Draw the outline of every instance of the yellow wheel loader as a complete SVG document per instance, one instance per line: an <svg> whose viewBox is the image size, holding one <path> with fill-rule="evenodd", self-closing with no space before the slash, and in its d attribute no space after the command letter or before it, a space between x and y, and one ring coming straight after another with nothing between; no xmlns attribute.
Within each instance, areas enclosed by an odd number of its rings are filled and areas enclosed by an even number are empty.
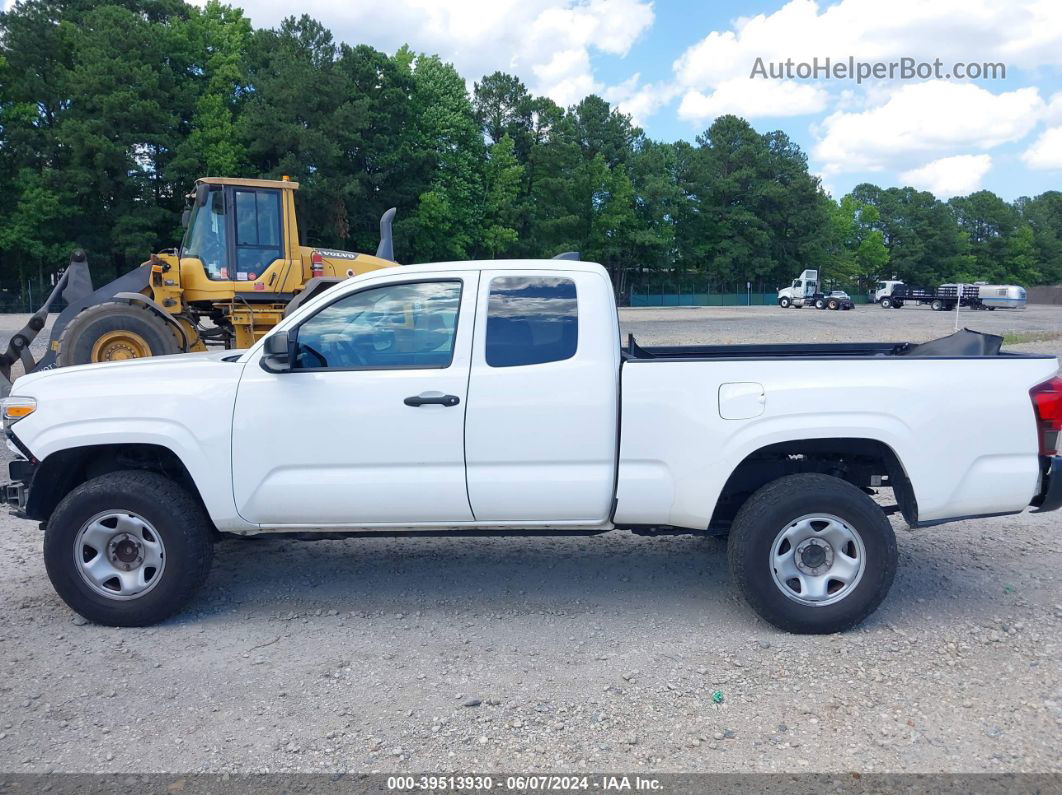
<svg viewBox="0 0 1062 795"><path fill-rule="evenodd" d="M339 281L364 272L395 266L391 230L395 209L388 210L380 220L380 242L375 256L301 245L295 207L296 181L205 178L197 180L184 215L185 235L179 248L156 253L138 268L93 291L85 252L75 251L44 305L11 340L0 358L0 374L10 382L12 365L21 360L26 373L54 367L205 350L208 344L234 348L248 348L296 306ZM50 306L60 295L68 304L53 324L48 352L37 362L30 352L30 344L44 326Z"/></svg>

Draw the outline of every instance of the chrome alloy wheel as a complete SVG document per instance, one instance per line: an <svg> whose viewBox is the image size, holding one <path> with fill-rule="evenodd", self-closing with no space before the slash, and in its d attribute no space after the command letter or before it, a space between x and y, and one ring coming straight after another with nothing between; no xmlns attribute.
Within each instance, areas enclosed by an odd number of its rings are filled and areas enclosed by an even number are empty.
<svg viewBox="0 0 1062 795"><path fill-rule="evenodd" d="M151 524L141 516L128 511L109 510L95 515L85 523L77 534L73 551L75 566L87 585L98 594L114 600L128 600L140 597L152 590L161 579L165 564L165 551L162 539Z"/></svg>
<svg viewBox="0 0 1062 795"><path fill-rule="evenodd" d="M816 607L836 603L848 596L857 586L866 568L866 553L863 541L858 531L842 519L830 514L806 514L787 524L777 535L771 547L769 561L775 585L790 599L804 605Z"/></svg>

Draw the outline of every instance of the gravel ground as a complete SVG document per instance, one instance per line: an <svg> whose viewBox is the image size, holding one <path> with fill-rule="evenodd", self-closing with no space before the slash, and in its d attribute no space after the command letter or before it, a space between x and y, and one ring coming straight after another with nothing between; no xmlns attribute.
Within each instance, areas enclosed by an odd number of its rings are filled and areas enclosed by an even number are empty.
<svg viewBox="0 0 1062 795"><path fill-rule="evenodd" d="M58 600L44 574L37 526L3 516L0 528L0 771L202 772L207 771L718 771L1059 772L1062 734L1062 556L1057 515L1025 515L911 531L899 524L900 572L886 604L859 629L835 637L784 635L762 622L734 595L726 568L724 543L716 539L643 538L624 533L572 539L374 539L304 542L271 539L222 541L209 583L188 611L156 628L122 630L85 624ZM646 343L928 339L951 331L952 316L912 307L890 312L872 306L837 313L769 308L624 310L622 326ZM1062 354L1062 308L1034 307L1023 313L963 313L962 323L985 331L1035 333L1045 339L1018 347ZM0 334L21 326L20 316L2 316Z"/></svg>

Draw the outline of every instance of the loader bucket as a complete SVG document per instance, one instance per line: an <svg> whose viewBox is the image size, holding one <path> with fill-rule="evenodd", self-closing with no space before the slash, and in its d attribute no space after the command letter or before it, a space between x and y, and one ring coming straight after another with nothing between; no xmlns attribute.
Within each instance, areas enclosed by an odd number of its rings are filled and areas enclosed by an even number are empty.
<svg viewBox="0 0 1062 795"><path fill-rule="evenodd" d="M5 393L10 389L12 365L21 361L25 374L55 368L60 337L68 323L85 308L109 301L121 292L139 292L149 285L151 265L147 263L93 291L86 255L82 250L76 250L72 255L69 265L43 304L24 327L11 338L4 353L0 357L0 374L7 383L2 385ZM54 322L47 351L40 360L35 360L30 350L30 345L44 326L52 303L60 294L68 304Z"/></svg>

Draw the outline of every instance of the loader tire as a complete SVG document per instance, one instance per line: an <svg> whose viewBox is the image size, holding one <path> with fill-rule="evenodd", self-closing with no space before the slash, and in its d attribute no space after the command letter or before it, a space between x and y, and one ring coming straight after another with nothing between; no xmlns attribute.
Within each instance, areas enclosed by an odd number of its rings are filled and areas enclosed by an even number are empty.
<svg viewBox="0 0 1062 795"><path fill-rule="evenodd" d="M84 310L72 319L60 338L57 362L60 367L106 361L114 361L180 353L176 337L166 322L147 308L126 303L108 302Z"/></svg>

